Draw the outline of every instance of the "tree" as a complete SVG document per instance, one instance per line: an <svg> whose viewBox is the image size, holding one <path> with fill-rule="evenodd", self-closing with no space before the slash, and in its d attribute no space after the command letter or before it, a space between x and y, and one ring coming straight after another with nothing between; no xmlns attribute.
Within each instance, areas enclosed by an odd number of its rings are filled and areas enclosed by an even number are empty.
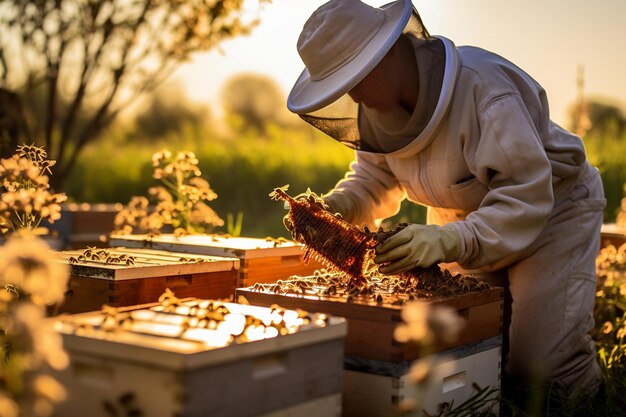
<svg viewBox="0 0 626 417"><path fill-rule="evenodd" d="M616 137L621 137L626 131L626 118L618 105L609 102L605 100L591 100L585 104L585 116L588 121L588 126L583 132L588 135L593 135L597 137L604 137L608 135ZM579 124L580 116L580 106L576 105L570 107L570 124L575 132Z"/></svg>
<svg viewBox="0 0 626 417"><path fill-rule="evenodd" d="M285 111L285 100L283 92L273 79L265 75L252 73L242 73L229 79L221 92L222 104L226 114L238 116L243 123L242 130L252 128L262 135L266 133L267 122L275 122L280 123Z"/></svg>
<svg viewBox="0 0 626 417"><path fill-rule="evenodd" d="M208 106L191 102L184 93L182 86L178 83L167 83L154 92L151 96L148 104L144 110L140 111L136 117L136 127L137 139L157 139L162 138L171 133L181 132L187 126L194 128L209 124L207 122L210 117L210 110Z"/></svg>
<svg viewBox="0 0 626 417"><path fill-rule="evenodd" d="M3 0L0 4L0 87L17 93L28 103L30 96L43 86L45 94L45 109L43 117L36 118L30 130L35 136L31 140L47 149L50 158L57 161L53 187L61 188L85 145L99 137L120 112L145 93L154 90L184 61L189 59L192 53L213 48L226 39L249 32L258 23L257 19L246 21L243 15L243 0L31 0ZM258 0L259 4L272 0Z"/></svg>

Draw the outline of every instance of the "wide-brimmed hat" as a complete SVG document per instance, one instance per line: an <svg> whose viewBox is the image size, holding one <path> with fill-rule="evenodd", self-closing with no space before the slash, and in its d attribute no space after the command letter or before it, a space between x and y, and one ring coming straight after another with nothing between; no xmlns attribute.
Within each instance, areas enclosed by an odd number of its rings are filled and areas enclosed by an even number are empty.
<svg viewBox="0 0 626 417"><path fill-rule="evenodd" d="M301 114L315 111L335 101L359 83L382 59L401 35L413 11L411 0L399 0L385 5L379 8L373 7L358 0L331 0L317 9L306 22L297 43L298 52L306 66L288 96L287 106L290 111Z"/></svg>

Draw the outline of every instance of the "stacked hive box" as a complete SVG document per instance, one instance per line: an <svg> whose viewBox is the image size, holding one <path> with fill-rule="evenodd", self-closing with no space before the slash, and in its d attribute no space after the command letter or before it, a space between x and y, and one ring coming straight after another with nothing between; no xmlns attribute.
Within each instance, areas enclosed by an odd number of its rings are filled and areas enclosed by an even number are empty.
<svg viewBox="0 0 626 417"><path fill-rule="evenodd" d="M615 246L617 248L626 243L626 228L613 223L603 224L601 228L601 246L604 247L611 245Z"/></svg>
<svg viewBox="0 0 626 417"><path fill-rule="evenodd" d="M70 277L64 302L53 309L52 313L78 313L99 310L104 304L115 307L138 305L157 301L160 295L168 288L180 297L194 297L220 299L232 297L237 283L239 263L239 259L213 256L193 255L146 249L124 248L109 248L105 249L87 248L89 249L57 252L60 262L68 263L70 267Z"/></svg>
<svg viewBox="0 0 626 417"><path fill-rule="evenodd" d="M412 361L419 358L420 350L417 346L400 343L394 340L394 329L401 321L401 306L381 303L356 301L348 302L345 298L308 295L279 294L255 291L251 288L237 288L238 302L266 306L277 304L286 308L298 308L345 317L348 322L348 334L346 338L346 355L344 379L344 416L368 416L393 415L398 404L412 396L412 388L406 382L406 374ZM429 414L437 414L437 404L446 402L460 403L474 393L473 383L483 387L490 386L499 390L502 324L503 290L499 288L492 288L450 297L440 297L425 299L430 306L443 305L453 308L465 319L466 325L459 338L453 343L437 346L438 356L447 360L447 364L439 365L445 372L429 386L428 401L423 405Z"/></svg>
<svg viewBox="0 0 626 417"><path fill-rule="evenodd" d="M287 278L293 275L307 275L320 268L321 264L313 260L305 264L302 259L303 255L303 246L291 241L241 237L231 237L216 235L205 235L199 234L183 236L176 236L169 234L164 234L159 236L149 237L145 235L113 235L110 239L110 246L140 247L146 247L163 250L196 254L230 257L237 257L240 261L238 287L250 286L258 282L265 283Z"/></svg>
<svg viewBox="0 0 626 417"><path fill-rule="evenodd" d="M56 232L63 241L63 249L79 249L88 246L107 247L107 236L114 230L114 220L117 213L123 207L119 204L93 204L83 203L81 204L70 203L62 205L61 218L53 223L45 226Z"/></svg>
<svg viewBox="0 0 626 417"><path fill-rule="evenodd" d="M55 376L67 387L68 399L55 410L55 416L70 417L75 416L105 417L113 415L212 417L262 416L269 417L304 416L339 416L341 412L341 377L346 323L342 318L323 317L282 310L281 315L287 324L287 315L299 318L298 324L289 324L289 333L267 334L268 324L259 337L236 341L225 338L221 326L213 330L201 325L200 313L218 305L210 300L182 300L173 311L160 304L119 311L116 316L104 316L100 311L51 319L50 326L62 334L71 365ZM280 310L227 303L220 303L218 308L225 307L231 316L243 316L243 322L250 323L252 318L268 323L266 318ZM236 324L239 320L225 318L224 322Z"/></svg>

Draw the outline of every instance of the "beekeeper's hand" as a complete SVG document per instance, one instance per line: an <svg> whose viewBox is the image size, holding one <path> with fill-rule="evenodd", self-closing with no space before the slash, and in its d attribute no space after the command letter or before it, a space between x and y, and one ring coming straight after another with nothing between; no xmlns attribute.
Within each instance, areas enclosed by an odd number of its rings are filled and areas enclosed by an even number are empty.
<svg viewBox="0 0 626 417"><path fill-rule="evenodd" d="M383 274L392 275L408 271L416 267L425 268L439 262L451 262L456 260L460 254L460 242L456 230L450 226L445 226L410 224L399 232L393 235L377 246L374 262L381 265L378 270Z"/></svg>
<svg viewBox="0 0 626 417"><path fill-rule="evenodd" d="M333 214L338 213L341 215L344 220L350 223L354 223L358 216L358 207L352 198L340 192L334 192L334 193L323 196L324 203L328 206L327 210Z"/></svg>

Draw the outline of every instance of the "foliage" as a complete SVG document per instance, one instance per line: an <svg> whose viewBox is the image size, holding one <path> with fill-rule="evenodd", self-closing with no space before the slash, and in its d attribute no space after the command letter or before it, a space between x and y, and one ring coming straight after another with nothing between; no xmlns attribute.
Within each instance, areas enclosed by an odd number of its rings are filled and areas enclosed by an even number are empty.
<svg viewBox="0 0 626 417"><path fill-rule="evenodd" d="M264 137L267 133L267 126L272 123L281 123L287 111L284 106L284 98L281 89L273 79L264 75L252 73L247 74L243 73L229 79L222 90L222 104L226 113L230 118L231 123L237 131L244 132L249 129Z"/></svg>
<svg viewBox="0 0 626 417"><path fill-rule="evenodd" d="M50 373L50 369L64 369L68 363L68 358L62 346L61 336L47 327L45 317L47 305L62 301L69 276L67 265L57 262L45 242L27 233L11 236L4 245L0 247L0 415L7 417L45 417L51 414L55 404L65 399L66 394L65 389Z"/></svg>
<svg viewBox="0 0 626 417"><path fill-rule="evenodd" d="M626 228L626 197L623 197L621 201L619 211L617 215L616 220L617 225L621 227ZM624 185L624 192L626 196L626 182Z"/></svg>
<svg viewBox="0 0 626 417"><path fill-rule="evenodd" d="M154 171L153 177L161 182L164 186L151 187L148 191L154 205L153 209L149 207L150 201L145 197L133 197L127 207L118 212L115 218L116 229L113 233L128 234L133 232L158 234L167 226L171 226L175 235L201 233L208 233L216 226L222 226L225 222L206 204L218 197L205 179L201 178L202 173L198 167L198 160L192 152L179 152L175 155L166 149L152 155Z"/></svg>
<svg viewBox="0 0 626 417"><path fill-rule="evenodd" d="M267 138L260 142L254 133L250 132L235 137L221 136L204 127L199 137L183 132L180 136L168 135L165 141L149 143L122 142L114 137L87 148L78 164L79 176L72 176L68 183L68 193L75 201L112 203L127 202L134 195L143 195L152 184L150 156L166 145L172 151L184 149L194 152L199 162L198 166L219 197L210 206L224 219L229 212L236 216L241 211L244 220L241 234L250 237L289 237L282 221L285 211L282 205L270 200L268 195L277 185L290 184L290 188L297 193L305 191L308 187L325 193L343 176L354 154L351 150L308 128L302 129L278 127L269 124Z"/></svg>
<svg viewBox="0 0 626 417"><path fill-rule="evenodd" d="M58 188L69 175L80 153L88 143L96 139L121 111L145 92L151 91L170 75L181 62L189 59L194 52L213 48L224 40L249 32L258 21L244 21L243 16L244 0L166 0L160 1L138 0L134 1L118 0L85 1L73 0L39 0L35 1L7 0L0 3L0 87L23 94L24 102L28 103L36 91L43 92L45 108L43 117L34 117L31 132L42 138L43 144L58 164L54 188Z"/></svg>
<svg viewBox="0 0 626 417"><path fill-rule="evenodd" d="M191 103L184 95L180 94L181 86L168 83L154 92L150 98L149 103L145 109L140 111L136 117L136 130L133 134L134 140L147 141L155 139L159 139L169 134L183 131L189 127L194 128L204 125L210 115L209 106Z"/></svg>
<svg viewBox="0 0 626 417"><path fill-rule="evenodd" d="M605 210L605 222L614 222L619 211L621 199L626 196L624 192L624 184L626 184L626 132L620 135L615 131L609 134L601 135L590 132L584 138L584 142L588 157L591 163L599 169L603 181L605 196L607 200L607 206Z"/></svg>
<svg viewBox="0 0 626 417"><path fill-rule="evenodd" d="M625 341L626 335L626 243L618 248L610 244L601 250L597 258L598 291L596 299L595 312L596 326L594 334L601 363L606 374L613 369L620 368L626 377L626 345ZM615 387L609 386L609 390Z"/></svg>
<svg viewBox="0 0 626 417"><path fill-rule="evenodd" d="M44 219L52 223L60 218L61 207L60 203L66 200L65 194L52 194L49 189L49 177L45 173L51 174L51 168L56 162L48 159L45 149L30 145L20 145L16 153L10 158L0 160L0 216L0 235L22 229L35 230Z"/></svg>

